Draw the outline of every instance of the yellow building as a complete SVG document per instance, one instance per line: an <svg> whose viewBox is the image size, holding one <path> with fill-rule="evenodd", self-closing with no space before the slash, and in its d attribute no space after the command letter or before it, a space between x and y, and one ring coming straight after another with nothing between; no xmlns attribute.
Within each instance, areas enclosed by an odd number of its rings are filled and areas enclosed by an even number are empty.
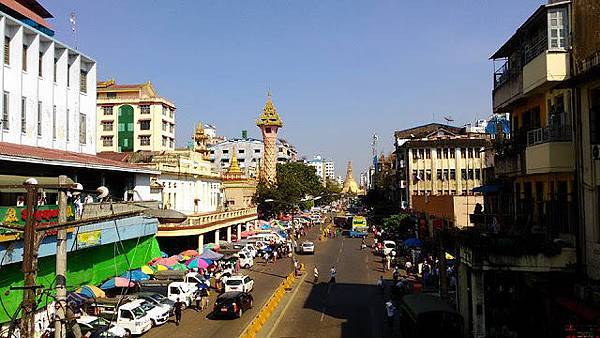
<svg viewBox="0 0 600 338"><path fill-rule="evenodd" d="M429 124L395 132L397 183L401 208L409 208L413 206L412 196L419 195L473 195L473 189L482 185L483 172L486 167L484 150L489 144L489 136L481 133L468 133L464 128L432 123Z"/></svg>
<svg viewBox="0 0 600 338"><path fill-rule="evenodd" d="M175 105L168 100L159 96L151 83L118 85L112 80L97 83L97 152L162 151L175 149Z"/></svg>
<svg viewBox="0 0 600 338"><path fill-rule="evenodd" d="M570 61L568 32L569 22L569 4L564 2L540 6L509 40L492 55L496 68L494 75L493 108L495 113L510 113L512 124L510 139L497 143L498 154L495 160L495 175L510 185L511 196L508 208L513 216L524 219L529 217L527 226L545 229L554 233L573 233L575 213L572 195L574 190L575 150L573 142L571 91L559 85L570 77Z"/></svg>

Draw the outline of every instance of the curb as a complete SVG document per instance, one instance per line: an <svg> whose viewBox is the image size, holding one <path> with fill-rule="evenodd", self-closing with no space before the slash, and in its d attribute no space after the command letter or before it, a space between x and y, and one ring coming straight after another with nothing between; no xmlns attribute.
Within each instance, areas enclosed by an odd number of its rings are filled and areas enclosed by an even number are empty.
<svg viewBox="0 0 600 338"><path fill-rule="evenodd" d="M287 291L291 290L295 279L294 273L290 273L281 283L263 306L259 312L241 334L239 338L255 338L263 326L267 321Z"/></svg>

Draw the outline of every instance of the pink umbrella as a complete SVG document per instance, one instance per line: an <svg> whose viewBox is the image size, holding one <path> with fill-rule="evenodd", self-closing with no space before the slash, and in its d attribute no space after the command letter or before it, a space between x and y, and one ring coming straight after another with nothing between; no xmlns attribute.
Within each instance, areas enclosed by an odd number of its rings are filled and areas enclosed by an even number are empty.
<svg viewBox="0 0 600 338"><path fill-rule="evenodd" d="M182 252L181 251L180 255L192 257L198 256L198 251L196 250L186 250Z"/></svg>
<svg viewBox="0 0 600 338"><path fill-rule="evenodd" d="M245 238L256 234L256 232L254 231L242 231L240 235L241 235L242 238Z"/></svg>
<svg viewBox="0 0 600 338"><path fill-rule="evenodd" d="M131 282L129 279L120 277L114 277L102 284L100 288L103 290L109 289L117 287L131 287L135 286L135 283Z"/></svg>
<svg viewBox="0 0 600 338"><path fill-rule="evenodd" d="M203 259L198 257L194 257L194 258L188 260L185 264L188 268L195 268L204 269L208 267L210 265Z"/></svg>
<svg viewBox="0 0 600 338"><path fill-rule="evenodd" d="M177 257L170 257L168 258L160 258L154 261L153 264L154 265L163 265L169 267L174 265L179 262Z"/></svg>

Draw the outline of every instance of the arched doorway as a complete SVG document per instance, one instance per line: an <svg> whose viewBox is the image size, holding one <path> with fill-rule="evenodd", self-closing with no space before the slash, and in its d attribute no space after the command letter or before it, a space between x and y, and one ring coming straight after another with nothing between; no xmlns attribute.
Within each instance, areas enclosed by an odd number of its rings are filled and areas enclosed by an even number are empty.
<svg viewBox="0 0 600 338"><path fill-rule="evenodd" d="M118 112L118 151L121 152L133 151L134 133L134 125L133 121L134 117L134 110L132 106L128 105L124 105L119 107Z"/></svg>

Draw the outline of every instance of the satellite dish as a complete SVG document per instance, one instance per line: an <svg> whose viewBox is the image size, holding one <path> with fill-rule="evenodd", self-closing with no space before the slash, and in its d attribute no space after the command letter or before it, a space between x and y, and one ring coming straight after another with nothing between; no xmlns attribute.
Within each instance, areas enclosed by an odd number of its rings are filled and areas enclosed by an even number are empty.
<svg viewBox="0 0 600 338"><path fill-rule="evenodd" d="M109 192L108 188L104 187L106 186L100 186L102 187L98 187L96 191L98 194L97 198L98 197L100 199L106 198L108 196Z"/></svg>

